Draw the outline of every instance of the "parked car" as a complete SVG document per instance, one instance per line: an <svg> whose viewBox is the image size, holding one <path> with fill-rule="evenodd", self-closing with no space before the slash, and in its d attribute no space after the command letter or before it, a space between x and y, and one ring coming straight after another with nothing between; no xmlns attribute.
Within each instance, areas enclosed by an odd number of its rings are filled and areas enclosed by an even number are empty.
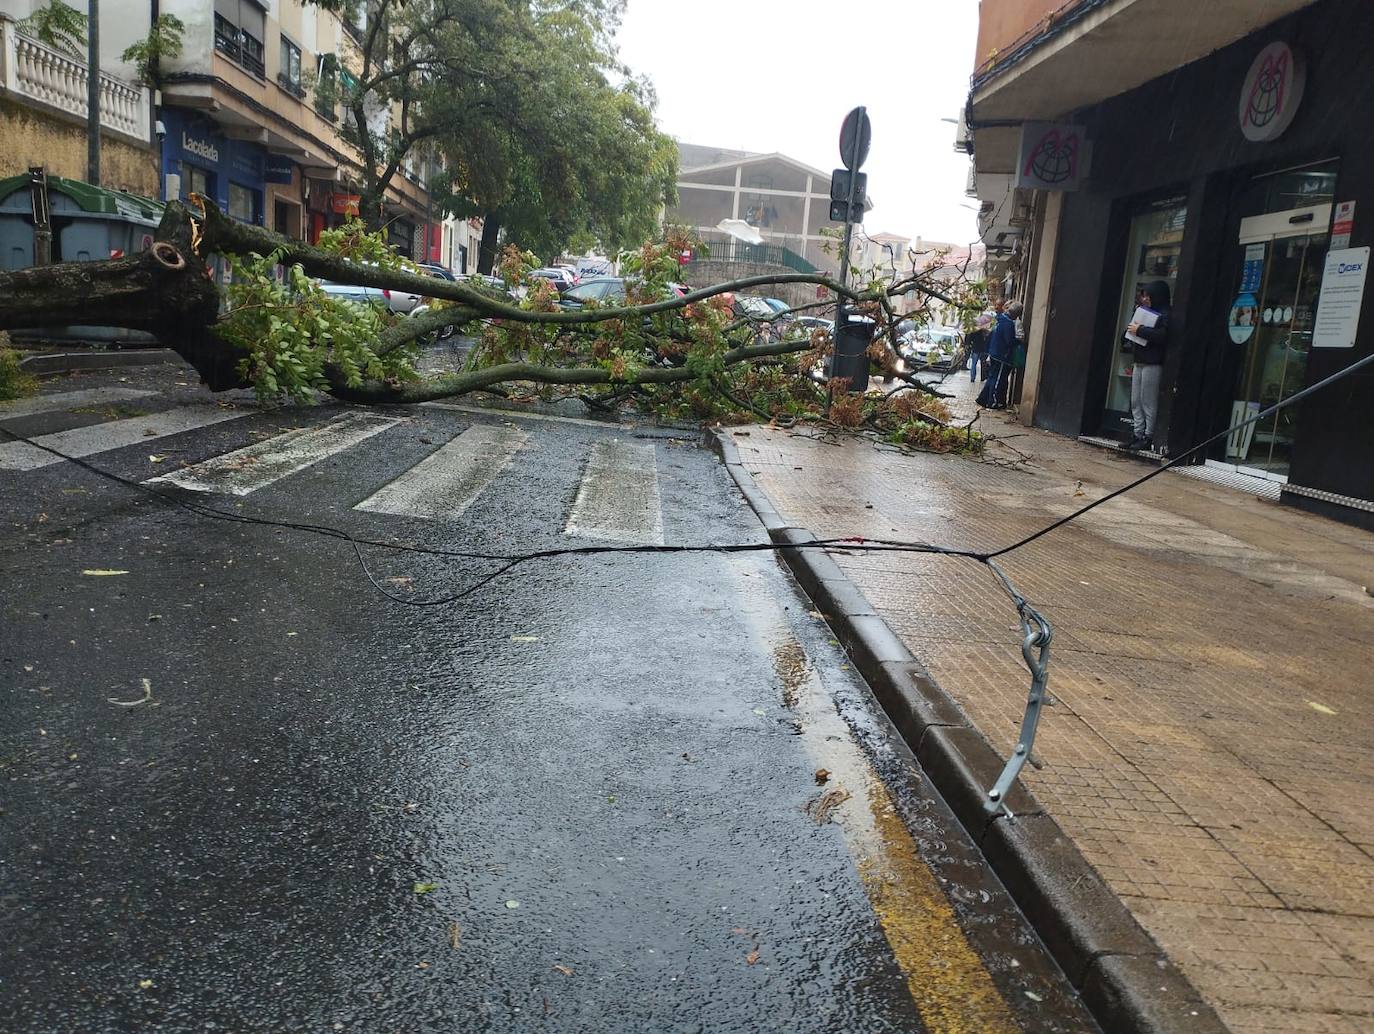
<svg viewBox="0 0 1374 1034"><path fill-rule="evenodd" d="M433 263L418 263L419 267L425 274L450 281L456 281L456 276L452 271L441 265Z"/></svg>
<svg viewBox="0 0 1374 1034"><path fill-rule="evenodd" d="M736 318L754 321L761 321L757 329L756 341L777 340L784 336L784 321L777 318L777 311L768 300L760 297L737 295L733 297L732 308Z"/></svg>
<svg viewBox="0 0 1374 1034"><path fill-rule="evenodd" d="M927 325L915 329L899 338L898 352L918 368L923 367L944 370L953 369L962 356L962 337L957 328L932 325Z"/></svg>
<svg viewBox="0 0 1374 1034"><path fill-rule="evenodd" d="M561 295L579 284L576 273L566 267L542 267L531 271L530 276L548 280L553 283Z"/></svg>
<svg viewBox="0 0 1374 1034"><path fill-rule="evenodd" d="M400 314L408 314L421 304L422 298L419 294L408 292L338 283L326 280L318 280L319 285L326 294L343 300L372 305Z"/></svg>
<svg viewBox="0 0 1374 1034"><path fill-rule="evenodd" d="M586 280L563 294L559 301L560 306L565 309L573 310L582 308L591 301L604 306L625 305L627 296L624 277L597 277ZM675 283L668 285L671 291L678 297L685 295L689 289L684 285Z"/></svg>
<svg viewBox="0 0 1374 1034"><path fill-rule="evenodd" d="M455 274L454 278L457 282L466 283L475 287L498 292L508 297L514 296L502 278L485 274L471 273L469 274Z"/></svg>

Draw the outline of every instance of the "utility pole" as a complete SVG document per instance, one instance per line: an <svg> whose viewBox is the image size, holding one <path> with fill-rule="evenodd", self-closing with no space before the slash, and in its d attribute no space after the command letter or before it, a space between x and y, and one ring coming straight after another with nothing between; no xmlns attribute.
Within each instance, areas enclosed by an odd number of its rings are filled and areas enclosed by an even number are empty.
<svg viewBox="0 0 1374 1034"><path fill-rule="evenodd" d="M101 144L100 137L101 114L100 109L100 89L101 85L99 27L99 0L88 0L89 5L88 22L88 83L87 90L88 114L87 181L98 186L101 180L100 165Z"/></svg>

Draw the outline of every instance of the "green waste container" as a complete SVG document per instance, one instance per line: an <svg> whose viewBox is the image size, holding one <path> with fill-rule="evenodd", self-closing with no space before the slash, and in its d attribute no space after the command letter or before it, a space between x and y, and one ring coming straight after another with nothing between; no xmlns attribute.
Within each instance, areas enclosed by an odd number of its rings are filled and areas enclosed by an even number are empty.
<svg viewBox="0 0 1374 1034"><path fill-rule="evenodd" d="M137 254L151 245L165 206L163 202L62 177L47 177L52 234L52 261L57 262L98 260ZM29 175L0 178L0 269L18 269L34 264L34 229ZM143 332L119 328L75 325L43 328L24 335L36 337L91 340L125 344L147 344L154 340Z"/></svg>

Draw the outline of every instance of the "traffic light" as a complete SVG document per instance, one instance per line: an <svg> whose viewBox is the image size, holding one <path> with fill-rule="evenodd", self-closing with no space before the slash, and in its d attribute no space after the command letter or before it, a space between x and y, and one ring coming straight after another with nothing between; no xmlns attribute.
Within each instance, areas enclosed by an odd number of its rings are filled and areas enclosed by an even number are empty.
<svg viewBox="0 0 1374 1034"><path fill-rule="evenodd" d="M846 169L841 168L833 170L830 191L830 219L834 221L862 222L865 202L867 176L864 172L852 173ZM854 205L852 211L846 212L851 184L854 190Z"/></svg>

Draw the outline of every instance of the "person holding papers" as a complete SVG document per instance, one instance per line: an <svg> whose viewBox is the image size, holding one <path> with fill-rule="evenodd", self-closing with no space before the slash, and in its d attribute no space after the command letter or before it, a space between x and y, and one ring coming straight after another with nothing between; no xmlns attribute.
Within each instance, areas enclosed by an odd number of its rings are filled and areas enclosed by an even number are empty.
<svg viewBox="0 0 1374 1034"><path fill-rule="evenodd" d="M1133 343L1133 370L1131 380L1131 407L1134 436L1125 448L1132 450L1154 450L1153 438L1164 355L1169 336L1170 288L1164 280L1156 280L1146 285L1141 293L1140 304L1125 334Z"/></svg>

